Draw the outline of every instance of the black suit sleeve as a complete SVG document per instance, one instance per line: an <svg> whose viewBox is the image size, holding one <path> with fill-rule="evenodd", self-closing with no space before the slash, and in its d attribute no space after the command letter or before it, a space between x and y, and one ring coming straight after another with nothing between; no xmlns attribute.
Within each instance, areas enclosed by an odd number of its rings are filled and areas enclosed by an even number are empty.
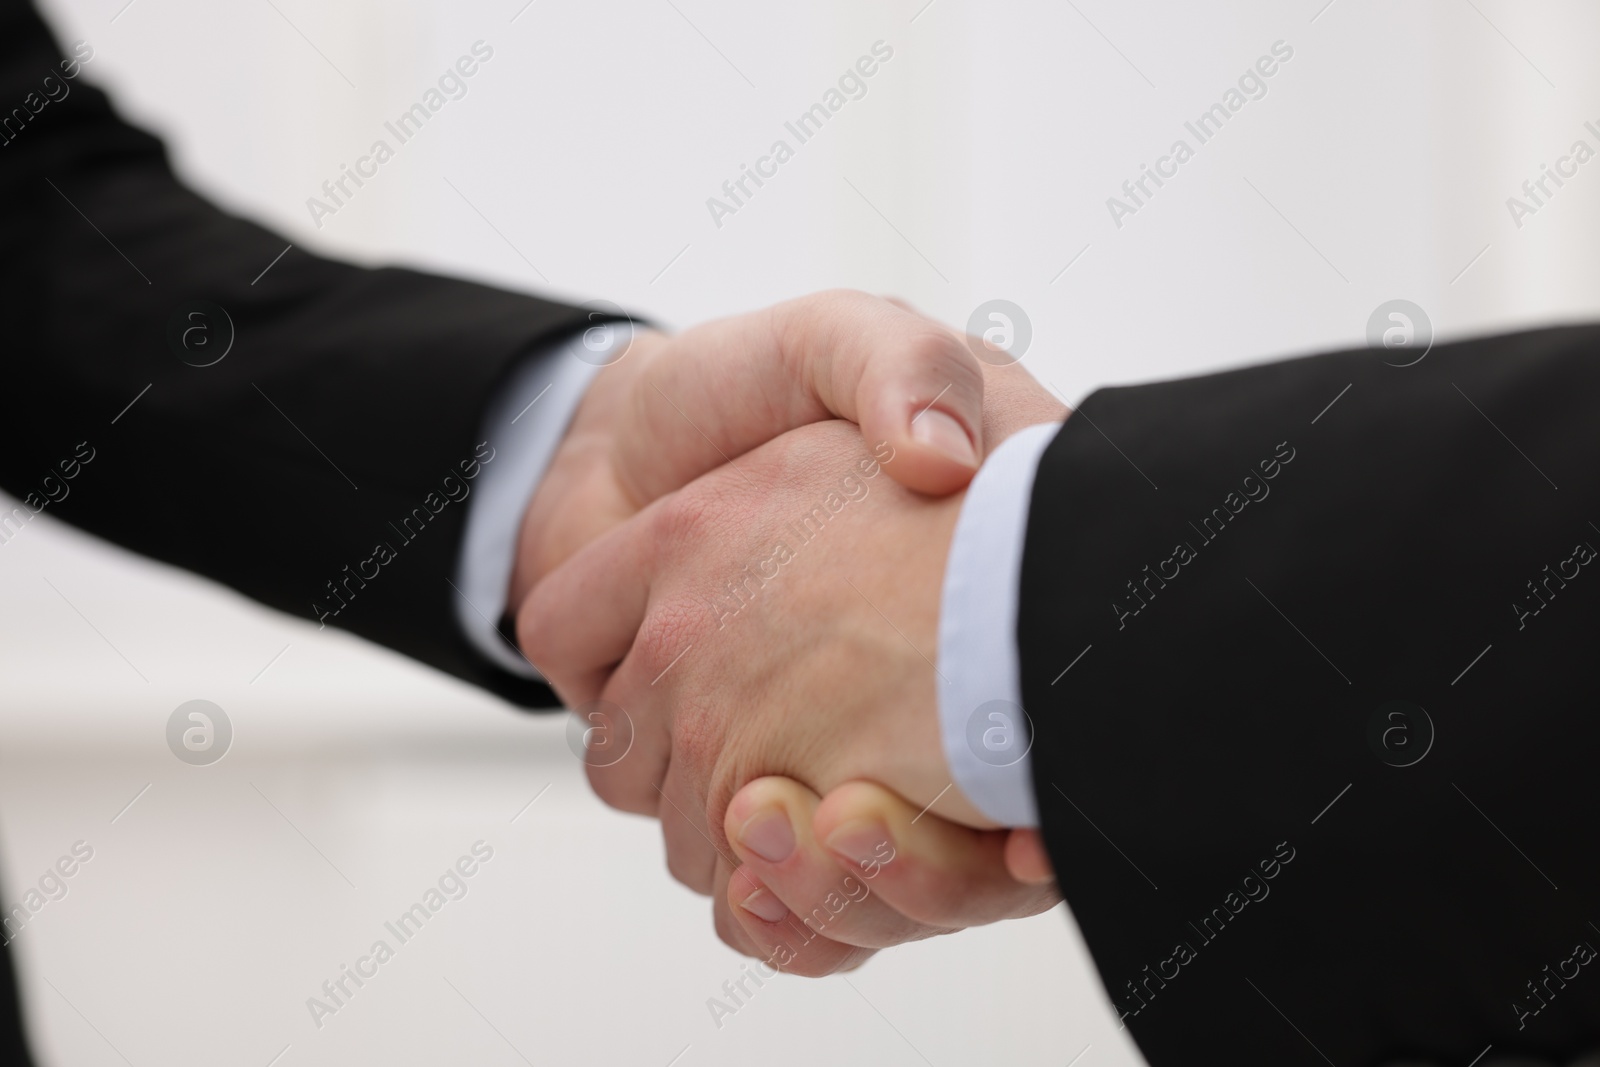
<svg viewBox="0 0 1600 1067"><path fill-rule="evenodd" d="M0 486L28 503L0 519L0 537L10 538L40 509L158 559L190 568L293 615L344 627L522 703L548 702L545 688L504 674L472 650L455 626L450 582L471 482L495 451L475 436L491 395L515 361L533 346L586 324L583 310L495 289L401 269L362 269L292 249L284 238L219 210L177 182L158 140L118 119L104 95L77 77L28 3L0 0L0 105L15 108L0 117L0 293L4 313L6 441L0 447ZM174 322L200 327L188 337L194 352L173 345ZM227 317L185 318L199 300L221 308ZM226 344L231 320L232 348L220 362L199 368Z"/></svg>
<svg viewBox="0 0 1600 1067"><path fill-rule="evenodd" d="M1465 1065L1492 1043L1495 1057L1519 1052L1560 1062L1600 1044L1600 806L1595 796L1600 720L1596 713L1595 642L1600 630L1600 498L1600 327L1553 329L1438 346L1411 366L1387 365L1380 350L1332 354L1184 381L1098 391L1070 418L1043 457L1032 500L1018 631L1042 825L1060 884L1117 1008L1154 1067L1183 1063L1366 1065L1409 1059Z"/></svg>

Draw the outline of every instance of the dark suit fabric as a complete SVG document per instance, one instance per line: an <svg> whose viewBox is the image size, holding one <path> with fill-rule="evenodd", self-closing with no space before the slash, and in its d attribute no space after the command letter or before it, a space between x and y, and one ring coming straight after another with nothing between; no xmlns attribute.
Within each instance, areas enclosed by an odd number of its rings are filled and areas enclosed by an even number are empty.
<svg viewBox="0 0 1600 1067"><path fill-rule="evenodd" d="M1487 1048L1564 1062L1600 1042L1600 819L1595 649L1600 629L1600 497L1600 328L1581 325L1438 345L1409 367L1393 351L1365 350L1305 358L1187 380L1097 391L1070 417L1045 454L1032 498L1018 628L1037 797L1054 869L1113 1001L1152 1064L1375 1064L1404 1059L1466 1064Z"/></svg>
<svg viewBox="0 0 1600 1067"><path fill-rule="evenodd" d="M473 474L495 450L477 435L490 400L512 366L534 346L586 326L584 310L494 288L402 269L363 269L292 248L284 237L217 209L176 180L159 140L121 120L85 76L64 80L61 51L31 7L20 0L0 0L0 107L21 107L0 150L0 291L6 332L5 441L0 448L0 488L36 505L74 469L66 494L42 510L146 555L201 573L296 617L342 627L523 704L549 704L547 689L496 668L470 647L456 624L452 578ZM197 300L221 307L233 326L232 349L214 366L171 339ZM32 114L46 75L71 91ZM219 319L202 321L220 345L224 330Z"/></svg>

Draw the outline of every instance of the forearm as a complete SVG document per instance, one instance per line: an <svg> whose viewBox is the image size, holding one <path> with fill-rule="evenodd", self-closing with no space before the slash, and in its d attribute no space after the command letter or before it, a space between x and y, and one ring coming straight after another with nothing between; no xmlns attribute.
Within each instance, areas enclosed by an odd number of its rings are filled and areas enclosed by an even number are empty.
<svg viewBox="0 0 1600 1067"><path fill-rule="evenodd" d="M45 108L0 154L5 312L12 341L8 366L13 434L0 454L0 484L24 499L84 441L96 456L47 511L143 553L198 571L272 606L321 624L342 626L517 699L537 699L539 692L491 667L469 647L455 624L452 578L473 477L495 461L496 443L477 436L483 413L518 359L543 340L587 324L583 310L413 271L359 269L287 248L287 240L220 211L183 187L169 170L159 141L117 119L102 94L78 79L68 97ZM25 5L7 5L1 72L8 91L58 63L54 44ZM224 309L233 344L219 363L169 342L169 325L197 299ZM213 315L205 324L217 346L228 327Z"/></svg>
<svg viewBox="0 0 1600 1067"><path fill-rule="evenodd" d="M1228 1048L1241 1062L1284 1063L1309 1051L1278 1010L1335 1062L1377 1062L1406 1053L1469 1060L1485 1047L1572 1055L1600 1030L1600 984L1570 985L1535 1021L1512 1008L1538 1005L1526 986L1594 935L1579 904L1600 874L1589 842L1598 828L1586 785L1600 733L1582 698L1600 603L1570 577L1532 623L1512 603L1540 604L1537 582L1599 536L1589 522L1600 510L1589 474L1600 457L1592 414L1600 400L1600 333L1572 328L1437 347L1418 365L1397 369L1364 350L1180 382L1104 391L1088 399L1046 454L1033 495L1018 632L1041 818L1060 882L1113 998L1152 1063L1185 1062L1198 1044ZM1402 751L1388 728L1398 721L1414 749Z"/></svg>

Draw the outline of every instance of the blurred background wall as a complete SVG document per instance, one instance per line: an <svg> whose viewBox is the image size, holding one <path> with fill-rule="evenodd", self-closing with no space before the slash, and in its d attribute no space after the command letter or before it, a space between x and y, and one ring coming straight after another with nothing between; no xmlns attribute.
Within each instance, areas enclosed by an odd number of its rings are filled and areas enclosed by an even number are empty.
<svg viewBox="0 0 1600 1067"><path fill-rule="evenodd" d="M1032 322L1026 365L1071 401L1098 387L1363 342L1368 316L1388 299L1415 301L1443 338L1591 316L1600 304L1600 162L1590 162L1519 226L1505 202L1600 122L1600 11L1577 0L1310 0L1215 3L1008 0L755 5L713 0L350 0L49 0L45 10L62 38L94 46L85 77L111 90L127 115L167 137L178 170L199 189L304 247L372 263L400 262L576 299L602 298L675 326L835 285L895 294L958 326L985 300L1012 300ZM8 905L80 839L95 853L9 949L23 962L26 1008L45 1064L730 1063L1137 1063L1062 912L893 951L847 979L775 981L719 1028L705 1005L740 966L712 937L707 906L667 878L653 824L605 811L589 796L556 718L530 719L386 652L258 609L225 591L122 553L42 517L0 549L0 883ZM335 1017L315 1028L304 1002L478 840L495 850L470 887ZM343 208L316 226L305 203L478 40L494 50L472 81ZM760 155L878 41L894 52L848 104L720 227L705 202ZM203 769L175 761L163 738L168 714L191 698L225 707L236 734L227 758ZM1277 44L1293 54L1205 145L1186 129ZM1106 205L1182 137L1196 154L1120 220ZM262 513L290 539L303 515Z"/></svg>

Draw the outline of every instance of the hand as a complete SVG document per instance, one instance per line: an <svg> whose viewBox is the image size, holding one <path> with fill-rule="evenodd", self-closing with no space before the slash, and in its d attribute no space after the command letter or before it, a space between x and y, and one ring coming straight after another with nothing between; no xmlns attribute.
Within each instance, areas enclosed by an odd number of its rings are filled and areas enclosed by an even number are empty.
<svg viewBox="0 0 1600 1067"><path fill-rule="evenodd" d="M1019 366L993 366L973 354L983 346L897 303L856 292L834 290L744 315L698 326L672 338L650 330L639 332L621 359L599 371L524 518L509 604L518 605L535 583L574 551L645 505L793 428L838 416L856 421L869 442L884 442L897 456L890 477L922 493L943 494L966 486L985 452L1021 416L1037 421L1060 417L1060 409ZM1006 404L1008 422L985 416L986 391Z"/></svg>
<svg viewBox="0 0 1600 1067"><path fill-rule="evenodd" d="M601 373L612 377L605 392L596 386L563 446L566 463L558 462L531 511L523 532L544 531L544 544L557 543L548 533L581 531L567 538L573 546L635 508L639 497L667 488L721 462L730 451L741 452L762 434L773 433L772 411L782 411L790 422L823 417L822 400L784 404L782 392L807 389L780 381L773 368L789 373L814 374L821 367L845 367L847 360L824 360L825 351L808 363L792 358L803 346L790 341L791 356L761 355L730 341L673 345L659 335L645 334L628 354L634 365L621 375L614 366ZM894 902L903 901L912 914L938 915L939 900L919 902L912 889L937 897L936 885L966 885L970 891L962 900L968 911L946 916L950 924L963 926L1009 914L1027 914L1014 895L1027 892L1027 885L1051 880L1047 863L1037 861L1031 877L1020 883L1000 873L996 850L968 848L949 853L947 864L902 862L897 871L920 871L924 882L910 882ZM878 361L877 380L893 383L897 375L883 371L900 366L900 379L917 379L916 359L931 353L954 363L970 358L964 341L919 317L914 332L935 329L936 337L907 344L888 336L876 339L842 379L836 372L811 379L834 383L828 395L854 396L856 411L869 408L872 398L858 395L868 362ZM1027 423L1061 418L1063 409L1041 391L1021 367L982 367L992 406L981 418L975 438L993 444ZM630 392L659 414L670 407L673 420L664 435L687 434L700 451L654 472L647 467L671 453L641 449L648 435L641 434L608 449L609 425L630 406L624 399ZM905 328L907 311L857 294L829 294L794 306L784 316L838 329L843 310ZM786 887L786 879L812 880L843 874L833 859L805 851L776 882ZM589 506L546 509L565 522L536 522L544 502L583 499L576 491L589 490ZM952 841L974 832L950 826L928 813L919 820L924 830L943 825L948 832L932 841ZM670 402L663 387L709 403L691 419L679 404ZM1031 832L987 835L1006 842L1005 855L1015 853L1017 842L1035 841L1032 855L1043 857ZM897 941L936 932L933 927L902 918ZM738 926L728 921L725 899L718 899L719 927L731 944ZM724 323L689 332L682 341L709 334L711 342L732 324ZM890 463L887 470L904 481L918 481L905 467ZM825 934L808 956L825 947L838 954L840 946ZM547 569L568 552L563 546L531 573ZM909 415L913 431L928 404L922 401ZM708 404L718 398L705 382L715 382L729 403ZM948 381L933 395L944 402L952 399ZM954 856L975 866L957 871ZM640 470L638 479L619 476L620 471ZM630 493L622 485L654 486ZM648 418L631 420L633 427L648 426ZM574 476L564 482L554 476L558 470ZM747 415L758 408L766 412L757 420ZM933 878L942 869L952 872L951 878ZM655 807L667 812L667 804L657 801ZM758 336L745 325L744 336ZM1036 892L1023 903L1040 899ZM901 383L902 393L915 392Z"/></svg>
<svg viewBox="0 0 1600 1067"><path fill-rule="evenodd" d="M659 502L583 551L534 589L519 614L519 635L570 704L601 698L614 704L616 723L633 725L627 758L588 770L598 793L614 806L662 816L671 869L679 879L703 892L715 885L723 907L733 868L722 818L730 796L752 778L775 774L796 778L818 793L859 777L882 781L922 808L950 784L938 736L933 666L921 649L934 650L944 559L961 496L930 500L878 477L894 457L874 458L851 426L831 422L793 432ZM942 812L975 823L982 818L955 793L947 793Z"/></svg>
<svg viewBox="0 0 1600 1067"><path fill-rule="evenodd" d="M878 948L1046 910L1060 899L1035 830L983 831L960 826L916 808L876 783L850 781L822 798L790 778L757 778L738 792L728 806L724 829L739 860L715 909L718 930L729 946L764 961L769 968L812 977L855 968Z"/></svg>
<svg viewBox="0 0 1600 1067"><path fill-rule="evenodd" d="M612 806L653 814L673 803L702 811L714 776L719 779L715 818L737 787L756 775L788 774L823 792L851 778L874 778L921 805L930 802L949 782L939 745L932 660L945 555L964 493L935 499L910 492L882 475L898 459L887 448L869 452L855 427L835 420L798 429L695 481L588 545L534 588L517 613L519 640L570 707L601 698L624 709L635 720L632 752L620 762L588 767L591 784ZM736 775L742 759L760 764Z"/></svg>

